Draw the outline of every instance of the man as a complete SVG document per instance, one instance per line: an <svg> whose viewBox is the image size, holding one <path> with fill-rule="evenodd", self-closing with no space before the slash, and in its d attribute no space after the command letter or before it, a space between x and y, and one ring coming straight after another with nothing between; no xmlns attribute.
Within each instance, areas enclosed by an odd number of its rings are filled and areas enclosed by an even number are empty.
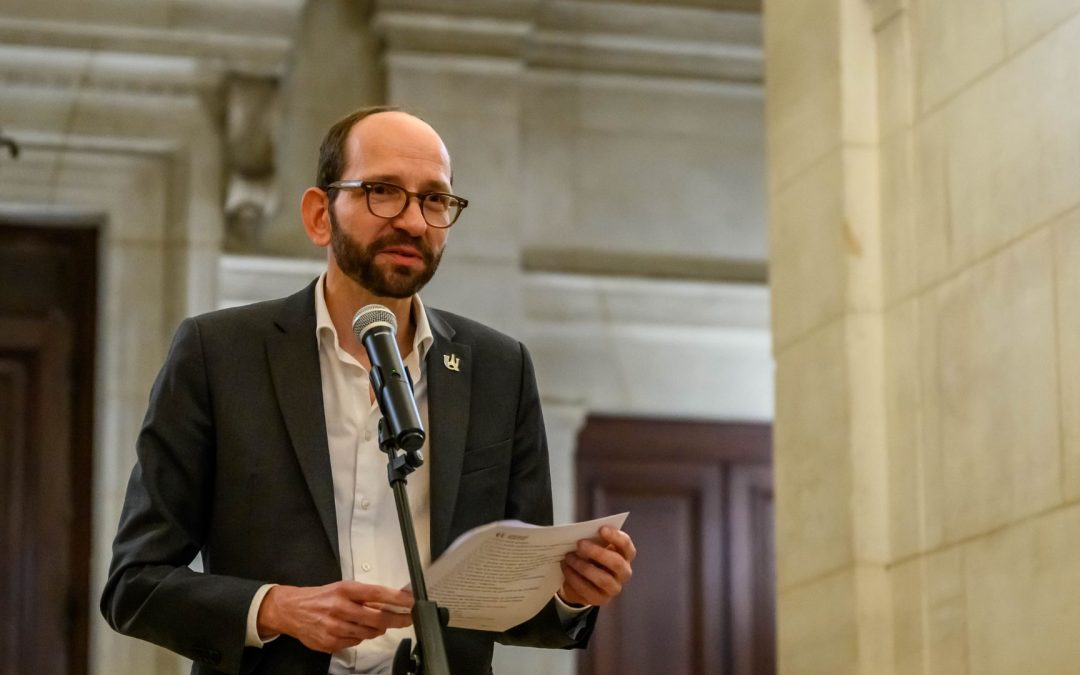
<svg viewBox="0 0 1080 675"><path fill-rule="evenodd" d="M350 330L353 313L370 302L384 305L396 314L398 347L414 379L418 405L428 433L425 465L410 477L409 491L422 559L429 563L466 529L506 517L544 525L552 520L546 442L532 365L523 344L467 319L425 307L416 292L434 275L451 226L468 202L452 194L450 157L437 133L422 120L392 108L359 110L333 126L321 146L317 185L304 193L301 206L304 228L314 244L328 248L326 273L294 296L184 320L152 391L115 543L109 578L102 597L102 612L116 630L165 646L196 661L192 672L321 673L388 672L396 642L410 631L410 618L387 607L412 605L395 511L375 433L380 415L368 382L369 358ZM584 647L596 617L596 608L617 596L630 576L635 550L627 534L605 528L598 543L584 540L563 562L564 582L556 597L534 618L502 634L447 628L447 654L454 674L490 673L493 642L562 648ZM204 572L187 566L201 552Z"/></svg>

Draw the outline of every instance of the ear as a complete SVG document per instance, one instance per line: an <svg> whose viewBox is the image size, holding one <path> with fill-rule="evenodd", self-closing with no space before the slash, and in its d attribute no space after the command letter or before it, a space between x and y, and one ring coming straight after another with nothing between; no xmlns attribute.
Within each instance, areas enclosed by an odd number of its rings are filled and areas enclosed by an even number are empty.
<svg viewBox="0 0 1080 675"><path fill-rule="evenodd" d="M329 245L331 240L331 230L329 208L329 198L326 192L316 187L310 187L303 194L301 202L301 215L305 231L310 241L321 248Z"/></svg>

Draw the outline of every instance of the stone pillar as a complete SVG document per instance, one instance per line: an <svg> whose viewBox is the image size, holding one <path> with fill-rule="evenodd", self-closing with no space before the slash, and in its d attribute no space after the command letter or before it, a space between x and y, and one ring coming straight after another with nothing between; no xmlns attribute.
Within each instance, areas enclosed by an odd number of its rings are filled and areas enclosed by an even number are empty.
<svg viewBox="0 0 1080 675"><path fill-rule="evenodd" d="M767 118L774 351L777 360L776 463L780 672L785 673L973 673L1070 672L1079 654L1073 631L1080 604L1080 574L1075 563L1080 532L1076 474L1080 315L1077 267L1080 236L1080 112L1080 21L1075 4L946 0L770 0L766 7Z"/></svg>

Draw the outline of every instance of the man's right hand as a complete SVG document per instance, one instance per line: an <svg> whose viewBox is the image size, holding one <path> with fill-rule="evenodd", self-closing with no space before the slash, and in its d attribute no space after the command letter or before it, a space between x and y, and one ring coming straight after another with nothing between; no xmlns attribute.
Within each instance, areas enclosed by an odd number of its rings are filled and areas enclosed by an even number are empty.
<svg viewBox="0 0 1080 675"><path fill-rule="evenodd" d="M380 636L389 628L405 627L411 624L411 616L385 609L383 605L412 608L413 598L410 592L351 581L341 581L332 584L316 587L273 586L266 594L258 610L257 627L260 638L264 640L283 634L293 636L310 649L330 653L353 646L364 640Z"/></svg>

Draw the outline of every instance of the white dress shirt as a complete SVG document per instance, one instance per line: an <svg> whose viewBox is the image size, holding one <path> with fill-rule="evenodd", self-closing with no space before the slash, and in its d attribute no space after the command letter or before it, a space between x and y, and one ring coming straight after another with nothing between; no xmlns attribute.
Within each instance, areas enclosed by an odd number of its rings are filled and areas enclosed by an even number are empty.
<svg viewBox="0 0 1080 675"><path fill-rule="evenodd" d="M378 448L378 423L382 416L377 404L371 399L368 370L341 347L325 302L323 274L316 286L316 321L325 418L333 481L342 578L399 589L410 582L393 493L387 479L387 456ZM390 663L398 643L405 638L416 639L413 627L388 630L385 634L333 655L329 673L376 672ZM422 423L428 428L427 388L423 362L433 339L421 299L413 295L412 316L415 326L412 349L402 359L413 379L415 396ZM430 566L429 462L408 476L407 490L422 567ZM429 445L426 441L422 450L428 459Z"/></svg>

